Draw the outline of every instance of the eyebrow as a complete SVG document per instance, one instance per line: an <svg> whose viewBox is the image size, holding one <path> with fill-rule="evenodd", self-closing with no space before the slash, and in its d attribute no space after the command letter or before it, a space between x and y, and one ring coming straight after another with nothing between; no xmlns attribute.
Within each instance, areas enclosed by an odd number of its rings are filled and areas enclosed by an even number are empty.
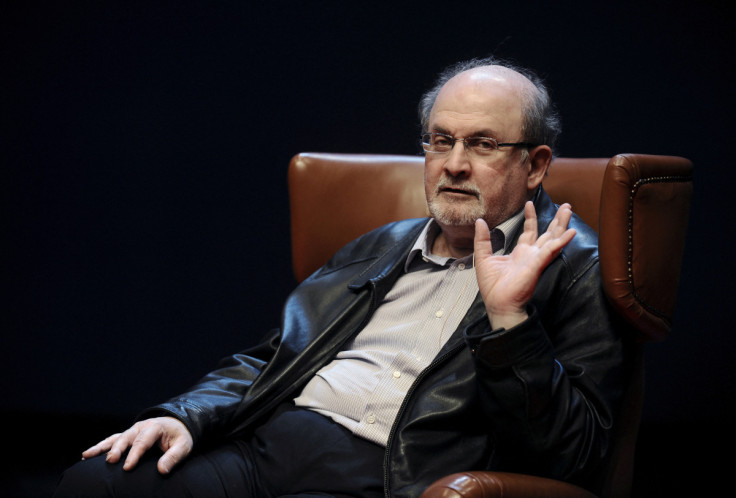
<svg viewBox="0 0 736 498"><path fill-rule="evenodd" d="M472 133L468 135L464 138L473 137L479 137L494 138L498 135L496 133L487 129L483 129L485 130L480 130ZM446 134L444 135L454 136L450 131L440 126L435 126L432 128L432 132L437 133Z"/></svg>

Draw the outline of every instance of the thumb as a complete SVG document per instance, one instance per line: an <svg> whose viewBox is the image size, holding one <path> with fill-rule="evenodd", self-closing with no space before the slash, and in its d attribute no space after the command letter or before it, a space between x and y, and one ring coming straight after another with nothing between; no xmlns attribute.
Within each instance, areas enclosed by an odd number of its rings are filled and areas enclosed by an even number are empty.
<svg viewBox="0 0 736 498"><path fill-rule="evenodd" d="M493 251L492 252L490 230L486 222L481 217L475 221L474 246L474 252L476 256L476 260L481 260L492 255Z"/></svg>

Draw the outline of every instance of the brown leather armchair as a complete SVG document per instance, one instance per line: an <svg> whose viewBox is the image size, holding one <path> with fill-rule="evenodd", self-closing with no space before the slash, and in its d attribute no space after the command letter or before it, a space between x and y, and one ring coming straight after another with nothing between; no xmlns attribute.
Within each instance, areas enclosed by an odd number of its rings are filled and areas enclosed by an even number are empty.
<svg viewBox="0 0 736 498"><path fill-rule="evenodd" d="M599 247L603 285L611 304L638 332L636 367L629 381L617 425L613 450L602 488L604 497L629 497L632 482L634 453L643 398L643 343L665 339L670 330L676 299L692 190L692 162L680 157L626 154L609 158L582 159L556 158L543 185L555 203L569 202L577 214L599 233ZM301 281L327 261L338 248L363 233L390 221L427 215L423 183L423 157L409 156L302 153L292 159L289 170L293 266L297 280ZM421 497L593 497L592 493L570 484L528 475L471 470L440 479L426 490Z"/></svg>

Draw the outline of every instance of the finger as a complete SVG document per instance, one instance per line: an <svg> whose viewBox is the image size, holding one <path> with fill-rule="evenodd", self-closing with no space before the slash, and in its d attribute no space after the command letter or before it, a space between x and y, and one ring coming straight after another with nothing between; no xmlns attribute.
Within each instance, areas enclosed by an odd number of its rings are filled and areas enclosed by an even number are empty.
<svg viewBox="0 0 736 498"><path fill-rule="evenodd" d="M576 230L571 228L566 230L560 235L548 241L542 249L547 252L546 262L545 265L557 256L562 249L573 239L576 234Z"/></svg>
<svg viewBox="0 0 736 498"><path fill-rule="evenodd" d="M107 452L106 461L110 463L117 463L130 446L137 432L136 427L134 426L118 435L118 437L114 440L112 445Z"/></svg>
<svg viewBox="0 0 736 498"><path fill-rule="evenodd" d="M569 204L565 203L560 205L553 219L549 225L546 231L552 233L556 236L562 233L566 229L570 219L572 215L572 211Z"/></svg>
<svg viewBox="0 0 736 498"><path fill-rule="evenodd" d="M555 228L561 235L568 228L572 215L572 210L570 204L566 203L561 205L556 214L554 220L555 224Z"/></svg>
<svg viewBox="0 0 736 498"><path fill-rule="evenodd" d="M167 474L182 460L188 455L192 448L184 441L177 440L164 454L158 461L157 465L158 471L162 474Z"/></svg>
<svg viewBox="0 0 736 498"><path fill-rule="evenodd" d="M519 243L534 244L538 237L538 225L536 213L534 205L531 201L527 201L524 207L524 215L525 219L523 228L523 232L519 239Z"/></svg>
<svg viewBox="0 0 736 498"><path fill-rule="evenodd" d="M160 439L162 432L160 425L150 425L140 430L133 441L123 466L124 470L132 470L138 463L143 454L147 451Z"/></svg>
<svg viewBox="0 0 736 498"><path fill-rule="evenodd" d="M559 239L563 247L567 245L574 238L576 234L576 230L572 228L568 228Z"/></svg>
<svg viewBox="0 0 736 498"><path fill-rule="evenodd" d="M537 239L536 244L539 248L545 246L549 240L555 239L563 235L567 229L572 215L570 204L566 203L561 205L545 232Z"/></svg>
<svg viewBox="0 0 736 498"><path fill-rule="evenodd" d="M82 458L84 459L93 457L101 454L109 450L112 446L115 441L120 435L119 433L114 434L92 446L86 450L82 452Z"/></svg>
<svg viewBox="0 0 736 498"><path fill-rule="evenodd" d="M480 260L485 257L491 256L493 252L491 244L490 230L487 223L482 219L477 219L475 224L474 245L474 252L478 260Z"/></svg>

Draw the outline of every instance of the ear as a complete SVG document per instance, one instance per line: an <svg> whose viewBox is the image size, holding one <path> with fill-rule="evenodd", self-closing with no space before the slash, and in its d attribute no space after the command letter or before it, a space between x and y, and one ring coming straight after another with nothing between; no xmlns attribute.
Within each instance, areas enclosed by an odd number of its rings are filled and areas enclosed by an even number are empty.
<svg viewBox="0 0 736 498"><path fill-rule="evenodd" d="M528 182L527 187L529 191L536 189L542 182L550 165L552 158L552 152L549 146L543 145L535 147L529 151L529 170L527 182Z"/></svg>

